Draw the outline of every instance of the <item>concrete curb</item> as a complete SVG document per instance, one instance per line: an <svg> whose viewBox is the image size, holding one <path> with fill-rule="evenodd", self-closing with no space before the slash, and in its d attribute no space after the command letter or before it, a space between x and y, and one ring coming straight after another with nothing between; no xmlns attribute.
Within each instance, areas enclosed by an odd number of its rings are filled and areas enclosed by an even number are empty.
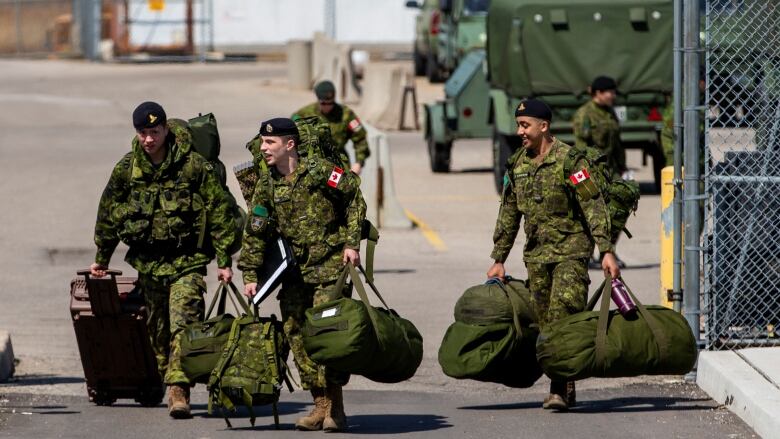
<svg viewBox="0 0 780 439"><path fill-rule="evenodd" d="M11 342L10 334L6 331L0 330L0 382L5 382L13 375L15 367L14 364L15 360Z"/></svg>
<svg viewBox="0 0 780 439"><path fill-rule="evenodd" d="M780 402L780 389L752 364L747 361L745 356L731 351L724 351L718 352L706 351L700 353L698 363L697 384L716 401L725 405L756 431L764 439L780 438Z"/></svg>

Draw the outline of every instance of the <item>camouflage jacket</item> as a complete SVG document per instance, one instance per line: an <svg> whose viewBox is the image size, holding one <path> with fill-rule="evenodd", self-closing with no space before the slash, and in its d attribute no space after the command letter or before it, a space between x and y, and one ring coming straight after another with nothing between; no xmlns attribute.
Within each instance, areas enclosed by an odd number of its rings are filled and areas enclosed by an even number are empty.
<svg viewBox="0 0 780 439"><path fill-rule="evenodd" d="M619 175L626 170L626 163L625 152L621 144L619 123L613 109L601 106L590 100L576 111L572 120L575 139L575 147L592 146L602 150L607 157L609 167Z"/></svg>
<svg viewBox="0 0 780 439"><path fill-rule="evenodd" d="M525 236L524 261L534 263L549 263L581 258L589 258L593 252L594 240L602 252L614 250L610 240L610 221L604 198L597 193L591 197L583 197L570 178L564 175L564 163L571 147L556 139L550 151L541 163L537 165L528 157L523 147L510 158L494 235L494 247L491 258L502 263L508 256L518 233L521 217L525 217L524 226ZM588 165L585 159L579 159L574 169L587 171Z"/></svg>
<svg viewBox="0 0 780 439"><path fill-rule="evenodd" d="M124 156L114 168L99 202L94 239L97 246L96 262L107 266L119 240L130 246L125 260L140 273L156 276L175 276L204 267L215 256L220 267L230 267L232 262L227 250L233 244L235 224L228 195L213 170L213 166L197 153L191 152L192 134L186 129L169 124L168 152L164 161L158 166L154 166L136 138L132 143L132 151Z"/></svg>
<svg viewBox="0 0 780 439"><path fill-rule="evenodd" d="M347 106L339 104L335 104L333 109L329 114L325 115L320 111L318 101L300 109L292 115L293 119L304 117L316 116L328 121L330 125L332 139L334 143L342 152L346 153L345 148L347 141L352 140L355 151L356 161L362 165L370 155L370 153L365 130L356 114Z"/></svg>
<svg viewBox="0 0 780 439"><path fill-rule="evenodd" d="M342 170L331 163L319 158L302 158L293 173L284 178L272 165L267 173L260 177L254 190L249 209L238 266L242 270L245 283L257 282L257 271L262 265L265 248L269 241L280 235L290 244L304 280L308 283L322 283L337 279L343 267L342 257L344 248L360 249L361 229L366 212L366 205L359 187L360 178L348 170Z"/></svg>

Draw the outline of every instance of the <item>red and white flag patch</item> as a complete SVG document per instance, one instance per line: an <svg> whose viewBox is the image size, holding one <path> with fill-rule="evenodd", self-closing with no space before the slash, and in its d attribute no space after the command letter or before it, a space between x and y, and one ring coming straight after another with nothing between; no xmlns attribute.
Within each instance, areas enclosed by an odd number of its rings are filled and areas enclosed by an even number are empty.
<svg viewBox="0 0 780 439"><path fill-rule="evenodd" d="M327 183L331 187L335 188L337 187L344 172L344 170L338 167L334 167L334 168Z"/></svg>
<svg viewBox="0 0 780 439"><path fill-rule="evenodd" d="M359 120L359 119L356 118L354 119L348 123L348 127L351 132L357 132L361 130L362 126Z"/></svg>
<svg viewBox="0 0 780 439"><path fill-rule="evenodd" d="M583 168L583 169L573 174L569 177L573 184L577 185L578 184L590 178L590 176L587 170Z"/></svg>

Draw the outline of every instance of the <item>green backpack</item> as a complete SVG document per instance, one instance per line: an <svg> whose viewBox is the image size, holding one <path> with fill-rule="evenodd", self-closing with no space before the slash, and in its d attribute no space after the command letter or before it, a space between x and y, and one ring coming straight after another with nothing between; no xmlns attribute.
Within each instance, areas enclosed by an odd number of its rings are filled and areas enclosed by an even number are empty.
<svg viewBox="0 0 780 439"><path fill-rule="evenodd" d="M246 218L246 212L239 205L227 186L226 181L226 169L224 164L219 158L221 145L215 117L211 112L185 121L180 119L169 119L169 123L184 127L189 130L192 135L194 150L208 161L212 166L229 199L231 207L231 214L235 222L235 239L233 245L227 250L230 255L234 254L241 249L241 239ZM201 226L198 243L198 248L212 248L210 237L206 232L207 221L203 220Z"/></svg>
<svg viewBox="0 0 780 439"><path fill-rule="evenodd" d="M224 409L234 411L237 405L245 405L250 413L250 421L253 427L255 422L253 406L259 405L272 404L275 426L279 429L279 423L277 403L283 383L287 384L288 389L291 393L293 389L289 381L286 360L290 349L283 332L282 323L273 315L269 318L257 317L257 306L254 313L234 319L222 355L213 370L208 383L209 394L208 413L211 414L214 406L219 407L229 428L232 426Z"/></svg>
<svg viewBox="0 0 780 439"><path fill-rule="evenodd" d="M625 227L630 215L636 211L640 195L639 185L636 181L623 179L614 175L608 167L605 156L598 149L591 147L572 147L564 162L564 178L567 183L570 175L577 171L574 167L578 160L584 159L590 164L590 168L595 175L594 180L600 192L604 196L610 216L611 230L611 242L616 242L621 232L625 232L629 239L633 236Z"/></svg>

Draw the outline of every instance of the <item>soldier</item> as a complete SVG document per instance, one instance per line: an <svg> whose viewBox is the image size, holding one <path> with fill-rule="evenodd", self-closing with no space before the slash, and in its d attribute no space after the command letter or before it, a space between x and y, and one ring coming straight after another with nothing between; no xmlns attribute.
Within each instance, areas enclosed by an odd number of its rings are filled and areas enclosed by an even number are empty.
<svg viewBox="0 0 780 439"><path fill-rule="evenodd" d="M366 211L366 205L359 188L360 178L318 157L300 157L297 152L298 142L298 131L292 119L276 118L262 123L260 130L262 137L261 151L264 159L269 166L269 172L260 177L249 205L250 210L244 234L238 267L242 270L246 295L251 298L257 292L258 270L262 265L264 250L270 239L280 235L290 243L298 265L285 275L278 297L285 331L304 389L309 389L314 399L314 408L310 414L297 420L295 427L300 430L343 431L347 426L343 407L342 388L348 381L349 375L337 372L316 364L308 357L303 348L301 328L305 319L304 311L308 308L340 297L350 291L335 291L335 284L346 263L360 264L359 252L362 226Z"/></svg>
<svg viewBox="0 0 780 439"><path fill-rule="evenodd" d="M627 170L625 150L621 145L619 122L613 107L615 102L617 86L614 79L604 76L596 77L589 89L592 98L575 112L573 119L573 126L575 138L575 147L593 146L601 150L606 155L609 167L619 177Z"/></svg>
<svg viewBox="0 0 780 439"><path fill-rule="evenodd" d="M120 240L129 246L125 260L139 272L139 284L148 309L147 326L159 369L169 387L168 407L170 416L178 419L190 417L190 381L180 367L180 335L184 326L203 319L206 265L217 255L219 281L230 282L232 278L231 257L227 250L237 238L229 198L209 162L193 151L191 133L180 125L167 121L166 113L158 103L144 102L133 111L133 123L137 133L132 142L132 151L126 154L114 168L99 203L94 239L97 247L95 262L90 266L92 275L101 277L105 275L112 255Z"/></svg>
<svg viewBox="0 0 780 439"><path fill-rule="evenodd" d="M317 116L329 123L334 144L338 152L346 155L345 144L352 139L355 152L355 158L356 162L351 165L352 172L359 175L370 153L365 131L358 117L349 107L335 102L335 85L330 81L325 80L318 83L314 89L318 101L304 107L293 114L292 119L296 120L303 117Z"/></svg>
<svg viewBox="0 0 780 439"><path fill-rule="evenodd" d="M522 138L522 147L509 159L500 208L493 239L495 244L491 257L496 262L488 269L487 276L505 279L504 262L507 258L517 235L521 218L525 216L524 228L525 234L524 260L527 268L530 291L538 314L539 324L543 326L567 316L585 310L589 282L587 260L594 248L594 240L603 255L602 267L605 273L617 278L620 273L610 240L610 222L605 202L591 178L588 170L589 164L581 157L575 164L573 176L564 176L564 162L572 147L563 143L551 135L550 126L552 115L550 108L540 100L528 99L521 102L515 112L518 129L517 134ZM552 381L549 393L543 403L543 408L565 410L576 403L574 383Z"/></svg>

